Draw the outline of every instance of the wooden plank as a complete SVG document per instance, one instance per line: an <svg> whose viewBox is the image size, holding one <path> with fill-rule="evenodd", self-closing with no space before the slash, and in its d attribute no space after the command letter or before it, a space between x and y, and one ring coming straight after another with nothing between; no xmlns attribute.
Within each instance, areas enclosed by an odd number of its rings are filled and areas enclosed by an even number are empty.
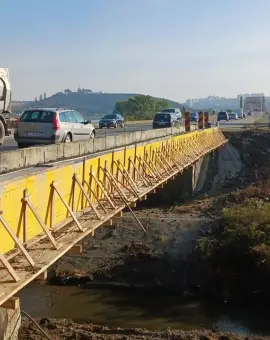
<svg viewBox="0 0 270 340"><path fill-rule="evenodd" d="M13 310L18 310L16 309L20 308L20 301L19 297L12 297L10 298L0 306L0 308L3 308Z"/></svg>
<svg viewBox="0 0 270 340"><path fill-rule="evenodd" d="M28 196L28 191L29 190L25 189L23 195L24 199L23 202L23 239L24 243L28 242L28 216L27 205L25 200Z"/></svg>
<svg viewBox="0 0 270 340"><path fill-rule="evenodd" d="M68 252L70 254L81 254L83 251L83 245L81 244L77 244L73 246Z"/></svg>
<svg viewBox="0 0 270 340"><path fill-rule="evenodd" d="M81 225L76 216L69 205L67 203L63 197L57 186L55 181L53 181L51 185L54 189L58 195L64 205L72 217L74 221L78 227L81 232L83 232L84 231Z"/></svg>
<svg viewBox="0 0 270 340"><path fill-rule="evenodd" d="M19 238L18 239L14 232L9 225L5 220L3 216L3 211L0 211L0 220L2 224L10 236L16 244L27 260L30 265L34 268L35 267L35 263L23 245Z"/></svg>
<svg viewBox="0 0 270 340"><path fill-rule="evenodd" d="M60 248L61 246L60 244L58 245L55 240L51 233L48 229L44 222L42 220L36 209L34 207L31 201L27 197L26 201L30 209L36 218L42 228L44 232L45 233L52 244L56 249Z"/></svg>
<svg viewBox="0 0 270 340"><path fill-rule="evenodd" d="M106 221L103 225L104 226L113 226L113 219L110 219Z"/></svg>
<svg viewBox="0 0 270 340"><path fill-rule="evenodd" d="M17 275L15 271L12 267L8 261L2 253L0 253L0 260L4 266L5 268L13 279L14 279L15 282L19 282L20 280L19 276ZM0 283L1 285L1 281Z"/></svg>
<svg viewBox="0 0 270 340"><path fill-rule="evenodd" d="M42 281L46 281L48 276L48 272L46 269L45 271L38 275L36 279L37 280Z"/></svg>
<svg viewBox="0 0 270 340"><path fill-rule="evenodd" d="M98 211L93 204L85 189L79 180L77 174L75 174L74 177L74 179L78 185L88 202L91 207L93 210L97 218L98 219L102 219L102 218L99 213ZM106 213L106 210L105 211Z"/></svg>
<svg viewBox="0 0 270 340"><path fill-rule="evenodd" d="M123 211L118 212L115 216L116 217L122 217L123 215Z"/></svg>

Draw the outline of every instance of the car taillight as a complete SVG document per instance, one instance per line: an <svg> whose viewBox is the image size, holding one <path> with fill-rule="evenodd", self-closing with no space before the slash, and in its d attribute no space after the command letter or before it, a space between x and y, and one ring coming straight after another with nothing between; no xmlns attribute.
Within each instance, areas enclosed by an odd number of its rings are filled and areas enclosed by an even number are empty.
<svg viewBox="0 0 270 340"><path fill-rule="evenodd" d="M60 123L56 114L55 115L53 119L53 127L55 130L59 130L60 128Z"/></svg>

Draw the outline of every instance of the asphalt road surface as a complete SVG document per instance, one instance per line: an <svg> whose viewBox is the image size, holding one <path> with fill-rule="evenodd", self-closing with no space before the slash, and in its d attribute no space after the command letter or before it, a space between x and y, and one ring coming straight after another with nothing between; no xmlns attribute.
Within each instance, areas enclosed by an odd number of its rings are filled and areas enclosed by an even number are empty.
<svg viewBox="0 0 270 340"><path fill-rule="evenodd" d="M125 128L112 128L108 129L106 128L100 129L96 129L96 138L100 137L104 137L107 135L115 135L122 134L126 132L130 132L153 129L152 128L152 124L135 124L133 125L125 126ZM4 143L2 147L0 147L0 152L5 151L9 151L17 149L17 144L12 135L8 137L6 137Z"/></svg>
<svg viewBox="0 0 270 340"><path fill-rule="evenodd" d="M96 137L103 137L107 135L114 135L121 134L126 132L130 132L147 130L152 129L152 124L135 124L133 125L129 125L125 126L125 128L96 129ZM230 127L240 128L247 124L253 124L255 120L261 117L263 113L255 113L255 114L244 119L240 119L227 122L223 122L223 121L219 123L220 128L232 128ZM6 138L2 147L0 147L0 152L3 151L9 151L17 149L17 144L14 139L13 136L10 136ZM216 118L210 118L210 122L214 123L215 119Z"/></svg>

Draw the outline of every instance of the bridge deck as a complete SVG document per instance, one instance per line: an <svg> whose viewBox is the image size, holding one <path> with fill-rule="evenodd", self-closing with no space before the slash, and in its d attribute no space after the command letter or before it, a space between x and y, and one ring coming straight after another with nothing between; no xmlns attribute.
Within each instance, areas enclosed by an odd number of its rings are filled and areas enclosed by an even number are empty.
<svg viewBox="0 0 270 340"><path fill-rule="evenodd" d="M227 141L219 129L215 128L173 137L163 142L154 143L141 147L135 145L132 151L121 153L112 154L103 162L100 158L91 163L82 161L70 170L65 166L47 176L48 181L44 183L44 177L39 177L35 184L38 188L38 194L31 197L30 184L33 179L28 179L20 189L21 194L17 201L20 206L19 218L14 213L8 216L8 211L3 210L0 214L0 220L2 227L1 234L4 240L4 244L0 245L0 261L4 264L0 271L0 306L30 282L36 278L86 236L94 234L95 229L103 225L117 215L126 207L130 208L130 204L142 199L149 193L178 174L208 153L222 146ZM42 185L47 185L49 194L42 192ZM39 206L38 202L46 207L43 212ZM61 182L61 174L64 179L64 187ZM143 227L138 219L138 228ZM64 216L59 210L64 209ZM68 170L68 177L64 174ZM3 201L1 207L6 206ZM64 194L64 188L68 191Z"/></svg>

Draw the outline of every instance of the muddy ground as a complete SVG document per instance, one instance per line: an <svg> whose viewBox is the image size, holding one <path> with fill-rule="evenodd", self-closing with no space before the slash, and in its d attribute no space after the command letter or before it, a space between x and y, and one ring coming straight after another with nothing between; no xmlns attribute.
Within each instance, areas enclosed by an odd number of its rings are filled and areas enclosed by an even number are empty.
<svg viewBox="0 0 270 340"><path fill-rule="evenodd" d="M197 238L206 227L211 220L207 217L200 217L197 212L180 215L168 209L149 208L135 212L149 234L145 234L129 212L125 213L123 218L112 227L105 227L98 230L95 237L88 238L83 242L84 251L82 255L74 256L68 256L59 261L56 268L57 278L56 283L71 284L77 278L82 277L81 282L98 283L108 281L133 285L176 285L185 285L185 277L179 275L179 261L183 262L192 252Z"/></svg>
<svg viewBox="0 0 270 340"><path fill-rule="evenodd" d="M210 330L190 331L173 330L169 329L165 331L148 331L144 329L111 329L107 327L88 324L82 324L76 323L70 320L63 320L43 319L38 321L39 325L46 331L51 340L116 340L147 339L160 340L164 339L173 340L241 340L266 340L266 338L256 336L244 337L236 336L232 334L216 332ZM44 337L33 323L23 320L24 327L22 327L19 340L41 340L45 339Z"/></svg>
<svg viewBox="0 0 270 340"><path fill-rule="evenodd" d="M151 197L147 202L140 203L135 210L136 215L147 231L147 235L138 224L130 212L126 211L123 216L113 226L98 228L95 237L86 237L83 242L83 255L68 255L59 260L55 268L55 277L51 278L51 283L60 284L68 284L85 283L99 285L110 282L111 285L120 283L130 285L151 287L158 286L163 286L167 288L180 287L185 291L188 285L197 285L188 278L187 261L189 265L193 260L193 253L198 237L207 233L213 217L202 214L202 210L199 205L189 209L189 204L185 203L186 211L179 211L179 202L171 202L169 197L161 192ZM197 195L196 202L200 196L203 200L207 195L205 190L213 195L220 191L220 182L224 185L226 178L233 179L241 169L242 165L240 155L231 144L223 148L216 157L212 157L207 173L203 187L204 192ZM188 200L194 200L191 196Z"/></svg>
<svg viewBox="0 0 270 340"><path fill-rule="evenodd" d="M226 198L231 192L242 189L266 176L268 172L263 161L269 154L270 143L263 141L264 145L260 145L260 138L254 139L254 132L246 132L241 134L229 133L231 140L230 146L223 148L218 157L214 158L209 168L204 187L207 191L197 195L184 204L164 205L160 206L158 200L149 206L142 203L136 210L136 214L147 231L146 235L129 212L125 212L123 217L114 226L99 228L96 233L95 237L88 237L83 242L83 254L66 256L57 263L50 279L51 283L59 285L63 284L110 285L118 285L144 287L148 288L159 287L179 290L193 294L203 290L204 283L201 279L200 273L192 269L198 261L194 251L198 237L211 232L211 227L217 218L218 210L215 205L226 204ZM240 337L218 333L208 330L189 332L176 331L158 332L152 332L144 330L131 330L109 329L105 327L86 324L76 324L69 320L40 320L41 324L53 335L52 339L201 339L240 339ZM24 321L21 331L21 340L39 340L38 333L33 326ZM248 147L257 148L256 157L249 151ZM262 339L257 336L253 339Z"/></svg>

